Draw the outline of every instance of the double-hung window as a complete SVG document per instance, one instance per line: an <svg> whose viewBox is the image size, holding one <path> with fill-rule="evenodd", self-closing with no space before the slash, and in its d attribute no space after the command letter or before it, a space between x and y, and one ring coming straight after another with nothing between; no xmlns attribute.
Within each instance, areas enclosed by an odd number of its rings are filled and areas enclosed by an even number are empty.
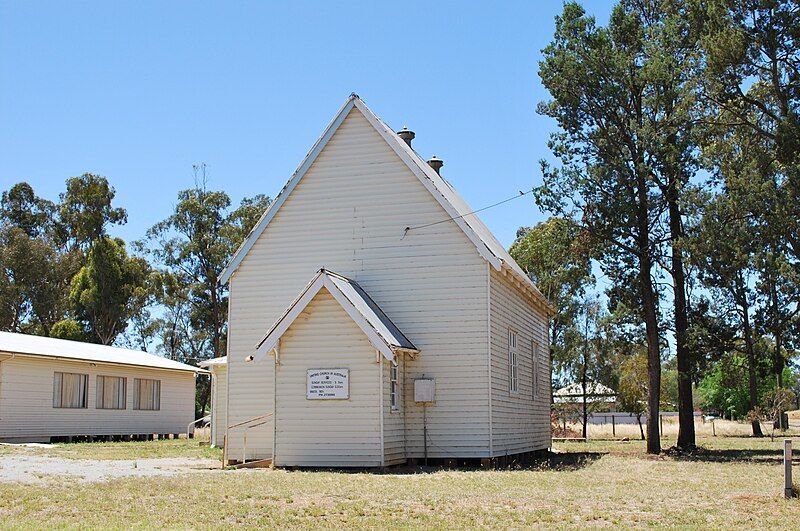
<svg viewBox="0 0 800 531"><path fill-rule="evenodd" d="M60 372L54 372L53 395L53 408L86 408L88 399L88 374L83 374Z"/></svg>
<svg viewBox="0 0 800 531"><path fill-rule="evenodd" d="M531 345L532 359L532 395L534 399L539 398L539 374L540 370L539 353L539 347L538 343L534 340Z"/></svg>
<svg viewBox="0 0 800 531"><path fill-rule="evenodd" d="M98 375L96 389L96 409L126 409L126 401L127 379L123 377L109 376Z"/></svg>
<svg viewBox="0 0 800 531"><path fill-rule="evenodd" d="M509 388L511 393L517 393L519 389L518 368L517 334L516 331L509 329L508 334L508 346L509 368Z"/></svg>
<svg viewBox="0 0 800 531"><path fill-rule="evenodd" d="M399 385L399 369L398 365L390 365L390 407L391 411L398 411L400 406L399 405L399 401L400 399L399 394L400 390Z"/></svg>
<svg viewBox="0 0 800 531"><path fill-rule="evenodd" d="M134 404L133 408L136 410L160 410L160 380L134 378Z"/></svg>

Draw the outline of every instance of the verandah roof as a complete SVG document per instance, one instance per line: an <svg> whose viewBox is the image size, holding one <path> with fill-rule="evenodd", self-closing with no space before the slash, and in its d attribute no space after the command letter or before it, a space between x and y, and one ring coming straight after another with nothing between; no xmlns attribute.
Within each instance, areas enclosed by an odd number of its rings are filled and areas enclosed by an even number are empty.
<svg viewBox="0 0 800 531"><path fill-rule="evenodd" d="M280 338L321 289L326 288L365 334L373 345L378 350L390 361L394 361L395 354L400 352L417 353L418 349L414 345L400 330L356 281L322 268L315 276L270 329L265 336L256 346L255 362L261 359L275 348Z"/></svg>

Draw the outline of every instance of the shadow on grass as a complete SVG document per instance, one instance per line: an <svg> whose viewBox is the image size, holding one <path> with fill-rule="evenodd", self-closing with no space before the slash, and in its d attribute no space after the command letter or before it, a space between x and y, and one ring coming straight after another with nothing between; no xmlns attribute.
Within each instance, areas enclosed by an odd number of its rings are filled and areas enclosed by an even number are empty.
<svg viewBox="0 0 800 531"><path fill-rule="evenodd" d="M474 459L454 459L455 464L443 464L444 460L431 460L431 466L417 465L401 465L382 468L340 468L318 467L279 467L285 470L295 471L324 471L342 473L366 473L378 475L394 475L429 474L446 471L472 472L489 471L575 471L587 467L605 455L605 452L567 452L561 453L543 452L535 456L520 459L510 455L504 463L485 468L480 465L480 460Z"/></svg>
<svg viewBox="0 0 800 531"><path fill-rule="evenodd" d="M673 447L663 453L668 456L678 460L723 463L743 462L773 464L783 463L783 451L779 449L710 449L702 447L698 447L692 451L680 451ZM793 462L800 462L800 455L793 458Z"/></svg>

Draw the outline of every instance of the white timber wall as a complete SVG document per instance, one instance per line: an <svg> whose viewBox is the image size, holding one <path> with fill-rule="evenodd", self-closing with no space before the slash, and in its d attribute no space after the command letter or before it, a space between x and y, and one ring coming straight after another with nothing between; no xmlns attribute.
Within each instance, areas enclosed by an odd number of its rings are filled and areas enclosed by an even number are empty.
<svg viewBox="0 0 800 531"><path fill-rule="evenodd" d="M209 367L213 374L212 385L212 418L211 422L212 436L212 444L222 448L227 422L227 366L222 364Z"/></svg>
<svg viewBox="0 0 800 531"><path fill-rule="evenodd" d="M380 392L381 382L381 364L372 345L364 334L327 290L322 289L281 339L277 376L276 410L277 436L274 463L281 466L341 466L374 467L382 465ZM307 369L349 369L349 399L307 400Z"/></svg>
<svg viewBox="0 0 800 531"><path fill-rule="evenodd" d="M436 403L428 408L430 457L488 456L488 347L486 263L455 223L442 223L410 232L403 238L403 228L446 220L449 216L356 108L354 108L246 256L231 280L229 324L229 424L272 411L272 360L246 364L245 357L254 354L254 347L321 266L356 280L422 352L406 365L404 397L413 397L413 379L423 375L437 378ZM405 409L407 457L422 457L422 409L408 401ZM248 433L248 448L253 448L253 457L271 457L272 426L263 426ZM241 448L241 434L227 437L232 456Z"/></svg>
<svg viewBox="0 0 800 531"><path fill-rule="evenodd" d="M148 434L186 433L188 424L194 420L195 376L192 372L150 369L110 364L58 360L42 357L30 357L0 353L0 438L44 438L52 436ZM55 372L68 372L88 375L88 407L80 409L53 408L53 381ZM126 377L127 381L126 410L96 409L96 388L98 375ZM161 380L161 409L157 411L133 410L134 377Z"/></svg>
<svg viewBox="0 0 800 531"><path fill-rule="evenodd" d="M490 270L491 284L492 406L492 432L494 457L550 448L551 444L550 419L550 372L548 322L546 315L520 294L504 274ZM510 389L508 335L509 327L517 331L518 393L512 393ZM539 344L539 384L537 397L533 397L533 340Z"/></svg>

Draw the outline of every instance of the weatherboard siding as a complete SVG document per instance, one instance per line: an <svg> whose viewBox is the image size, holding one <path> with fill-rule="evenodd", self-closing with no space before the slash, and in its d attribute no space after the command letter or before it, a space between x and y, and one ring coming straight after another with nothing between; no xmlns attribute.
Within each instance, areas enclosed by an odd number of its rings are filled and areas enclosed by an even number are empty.
<svg viewBox="0 0 800 531"><path fill-rule="evenodd" d="M404 238L404 228L440 221L449 216L357 109L353 109L248 253L231 279L229 347L229 424L273 411L272 366L270 357L258 363L244 362L261 338L322 266L357 281L421 352L406 364L403 396L413 397L413 379L424 375L437 378L436 403L428 408L429 454L433 457L488 455L488 431L487 323L486 319L487 291L486 264L473 245L455 223L447 222L411 231ZM405 446L408 457L422 457L422 409L410 400L405 401ZM263 426L248 433L248 451L254 457L270 457L272 449L272 426ZM241 449L241 434L228 434L231 456Z"/></svg>
<svg viewBox="0 0 800 531"><path fill-rule="evenodd" d="M10 354L0 353L0 438L46 438L51 436L186 433L187 427L194 419L195 376L192 372L151 369L108 364L58 360L50 358L17 355L12 358ZM88 407L80 409L53 408L53 381L55 372L65 372L88 374ZM127 377L126 410L96 409L96 387L98 375ZM161 409L157 411L133 410L134 378L146 378L161 380Z"/></svg>
<svg viewBox="0 0 800 531"><path fill-rule="evenodd" d="M383 360L381 366L381 392L383 396L383 412L384 462L386 466L404 463L406 459L405 448L405 405L403 384L405 361L405 356L401 355L397 357L398 367L398 383L399 387L398 408L394 412L391 407L391 393L390 374L391 362Z"/></svg>
<svg viewBox="0 0 800 531"><path fill-rule="evenodd" d="M378 390L381 365L374 348L365 335L328 291L323 288L288 329L281 339L280 362L277 368L277 398L276 419L278 432L274 461L276 465L309 466L343 466L374 467L382 465L382 448L380 427L381 415ZM349 369L349 397L345 399L308 400L306 396L307 369Z"/></svg>
<svg viewBox="0 0 800 531"><path fill-rule="evenodd" d="M550 385L548 331L547 317L522 296L505 274L490 270L491 322L492 425L493 455L499 456L544 449L551 447L550 424ZM518 375L518 393L512 393L510 389L508 335L509 327L517 331ZM533 398L533 375L532 340L539 343L539 391L537 397Z"/></svg>
<svg viewBox="0 0 800 531"><path fill-rule="evenodd" d="M211 427L212 431L212 444L218 447L222 447L227 423L227 366L223 364L209 366L209 370L213 371L212 396L212 402L213 402Z"/></svg>

